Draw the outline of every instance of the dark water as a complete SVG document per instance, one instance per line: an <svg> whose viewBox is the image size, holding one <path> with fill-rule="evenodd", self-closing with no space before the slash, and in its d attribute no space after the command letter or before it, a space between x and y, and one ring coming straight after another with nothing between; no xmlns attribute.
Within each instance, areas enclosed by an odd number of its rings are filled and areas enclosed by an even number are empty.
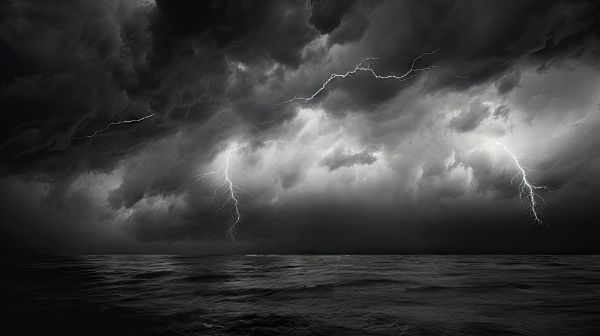
<svg viewBox="0 0 600 336"><path fill-rule="evenodd" d="M600 335L600 257L596 256L229 256L207 257L163 256L83 256L54 258L9 264L3 267L2 282L3 302L2 321L3 335L341 335Z"/></svg>

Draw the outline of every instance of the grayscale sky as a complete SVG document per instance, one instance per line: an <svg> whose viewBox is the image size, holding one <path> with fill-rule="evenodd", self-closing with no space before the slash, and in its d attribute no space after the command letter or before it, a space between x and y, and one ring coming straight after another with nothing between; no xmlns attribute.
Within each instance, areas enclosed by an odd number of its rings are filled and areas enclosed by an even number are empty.
<svg viewBox="0 0 600 336"><path fill-rule="evenodd" d="M14 0L0 2L0 111L0 177L3 250L12 252L75 253L560 253L600 252L597 196L600 192L600 3L596 1L224 1L58 0L54 1Z"/></svg>

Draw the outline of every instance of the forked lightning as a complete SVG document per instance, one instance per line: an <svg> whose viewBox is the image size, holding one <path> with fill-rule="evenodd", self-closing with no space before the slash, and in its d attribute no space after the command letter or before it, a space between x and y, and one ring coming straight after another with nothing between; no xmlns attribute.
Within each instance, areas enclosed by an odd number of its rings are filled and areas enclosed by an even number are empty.
<svg viewBox="0 0 600 336"><path fill-rule="evenodd" d="M517 169L517 174L512 179L519 177L521 181L519 185L519 197L525 201L528 206L528 211L535 223L539 225L543 225L543 221L539 203L545 204L543 197L538 194L538 191L543 190L549 190L549 187L535 185L530 182L527 175L526 170L521 164L517 155L514 154L506 145L499 141L495 143L502 148L512 158Z"/></svg>

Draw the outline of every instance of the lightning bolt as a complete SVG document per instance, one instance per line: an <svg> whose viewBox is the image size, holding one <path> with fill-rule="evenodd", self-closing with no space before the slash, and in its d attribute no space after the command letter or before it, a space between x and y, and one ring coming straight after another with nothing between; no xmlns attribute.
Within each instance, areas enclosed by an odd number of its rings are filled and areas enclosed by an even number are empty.
<svg viewBox="0 0 600 336"><path fill-rule="evenodd" d="M215 197L220 189L224 188L227 196L224 206L231 202L233 209L233 219L227 230L228 234L232 241L236 240L234 233L236 226L240 223L242 219L240 207L239 193L249 193L235 184L230 175L230 165L232 153L243 148L238 146L237 146L228 150L226 154L226 159L224 168L222 172L214 171L206 172L195 177L197 181L201 180L212 175L221 175L224 182L215 189Z"/></svg>
<svg viewBox="0 0 600 336"><path fill-rule="evenodd" d="M227 154L226 164L225 168L224 173L225 180L229 191L229 200L232 201L234 210L234 220L232 224L228 227L228 233L231 239L235 241L235 237L233 231L238 223L241 221L241 216L239 208L239 200L237 196L236 187L233 183L229 175L229 169L231 153L235 150L237 150L240 148L235 148L228 151Z"/></svg>
<svg viewBox="0 0 600 336"><path fill-rule="evenodd" d="M436 65L432 65L423 67L416 67L419 60L426 56L435 54L442 49L436 49L432 51L422 53L413 59L410 68L402 74L398 75L380 75L373 69L371 67L374 61L382 59L384 57L368 57L362 60L351 70L343 74L338 74L334 73L311 95L307 97L295 97L274 105L279 106L294 102L306 103L312 100L325 90L330 83L335 79L340 78L354 77L358 72L367 72L374 78L383 80L392 79L402 81L409 79L411 75L420 72L425 72L433 69L437 69L448 73L457 78L469 78L464 76L459 76L444 68Z"/></svg>
<svg viewBox="0 0 600 336"><path fill-rule="evenodd" d="M107 132L111 127L119 125L133 123L137 123L142 121L153 117L154 113L151 114L138 119L125 120L113 122L111 122L104 127L104 128L94 131L92 134L84 136L75 139L83 139L92 138L101 133Z"/></svg>
<svg viewBox="0 0 600 336"><path fill-rule="evenodd" d="M154 215L155 219L157 215L157 213L161 208L167 210L168 210L168 206L165 199L163 194L161 193L159 197L159 199L157 203L157 208L155 208Z"/></svg>
<svg viewBox="0 0 600 336"><path fill-rule="evenodd" d="M226 200L223 205L231 204L233 212L232 221L227 230L229 238L234 242L236 239L234 232L237 225L242 221L242 217L240 209L240 194L246 194L252 196L251 193L235 184L230 174L232 153L233 153L246 147L235 146L226 151L226 157L224 167L221 171L213 171L205 172L196 176L196 181L199 181L214 175L220 176L224 181L214 189L213 197L216 197L220 190L224 190L224 194L226 195ZM288 140L269 140L262 143L265 144L273 144L277 143L298 144L298 141Z"/></svg>
<svg viewBox="0 0 600 336"><path fill-rule="evenodd" d="M521 164L517 155L514 154L506 145L499 141L495 143L502 148L512 158L517 169L517 173L512 179L519 177L521 181L519 185L519 197L527 202L529 206L529 213L536 224L541 225L543 224L542 216L539 203L540 202L545 205L544 198L538 194L538 191L543 190L549 190L548 186L540 186L532 184L529 180L525 169Z"/></svg>

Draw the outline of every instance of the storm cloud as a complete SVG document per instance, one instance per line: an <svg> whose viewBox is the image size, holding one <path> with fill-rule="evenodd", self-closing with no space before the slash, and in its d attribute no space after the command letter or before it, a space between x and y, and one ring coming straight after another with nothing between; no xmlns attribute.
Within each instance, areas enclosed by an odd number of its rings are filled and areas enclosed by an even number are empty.
<svg viewBox="0 0 600 336"><path fill-rule="evenodd" d="M326 167L331 171L335 170L342 167L350 167L356 165L369 165L374 163L377 159L372 152L366 149L360 152L351 152L339 147L334 150L327 156L321 160L321 164Z"/></svg>
<svg viewBox="0 0 600 336"><path fill-rule="evenodd" d="M186 251L196 253L260 252L538 252L542 251L599 252L596 242L600 232L593 224L599 213L592 201L600 185L600 144L596 135L600 128L600 7L596 1L270 1L224 1L60 0L47 3L30 0L13 0L0 3L0 108L0 183L3 195L5 249L50 252L155 252ZM544 227L532 222L530 204L519 200L517 159L526 168L530 182L550 189L538 191L551 207L540 206ZM229 242L233 224L236 242ZM369 68L352 72L359 65Z"/></svg>

